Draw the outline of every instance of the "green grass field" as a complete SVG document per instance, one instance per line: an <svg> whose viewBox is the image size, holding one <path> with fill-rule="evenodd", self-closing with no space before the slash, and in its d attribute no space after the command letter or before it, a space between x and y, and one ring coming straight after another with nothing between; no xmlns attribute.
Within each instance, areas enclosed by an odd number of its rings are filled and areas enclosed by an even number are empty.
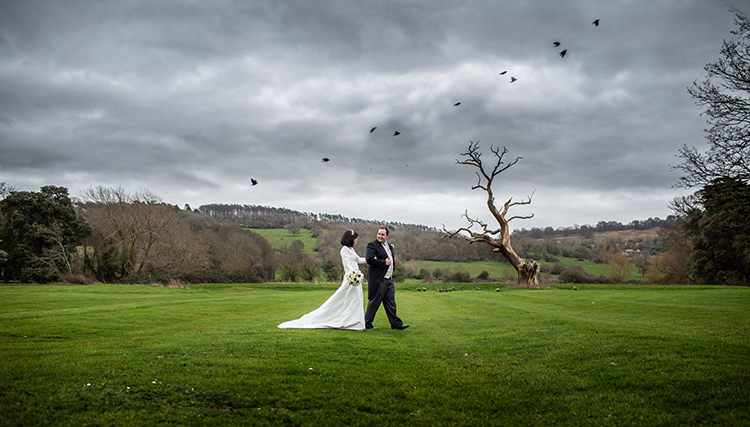
<svg viewBox="0 0 750 427"><path fill-rule="evenodd" d="M495 291L416 292L406 285L398 285L399 314L412 327L404 331L389 330L382 310L375 321L378 331L278 330L275 325L313 310L333 292L335 285L225 284L176 289L137 285L0 285L0 425L293 425L312 426L351 425L439 426L444 425L586 425L619 426L750 425L750 288L720 287L589 285L556 285L544 290L510 289Z"/></svg>
<svg viewBox="0 0 750 427"><path fill-rule="evenodd" d="M516 272L510 264L499 261L502 258L498 255L498 262L490 261L478 261L465 263L434 261L410 261L404 262L404 266L410 266L417 269L426 268L433 270L437 268L443 268L458 269L469 272L472 278L476 278L482 271L488 271L491 280L501 281L511 277L516 278ZM267 239L274 249L279 249L288 246L295 240L301 240L304 245L304 252L313 252L317 245L317 239L312 236L312 231L307 229L300 229L299 233L295 235L286 229L249 229ZM580 261L573 258L558 256L559 262L566 266L577 265L581 267L590 275L596 276L605 275L604 265L588 261ZM633 264L630 280L643 280L643 276L638 271ZM558 276L542 273L541 280L548 279L552 280ZM412 284L421 283L420 280L410 279L405 282ZM326 281L324 276L321 272L318 281ZM281 275L280 269L276 274L276 280L280 279ZM541 264L553 264L541 260Z"/></svg>
<svg viewBox="0 0 750 427"><path fill-rule="evenodd" d="M304 244L304 248L303 252L312 252L317 246L317 239L312 236L312 231L307 229L300 229L296 235L286 229L248 229L266 238L274 249L280 249L291 244L295 240L300 240Z"/></svg>
<svg viewBox="0 0 750 427"><path fill-rule="evenodd" d="M509 263L489 261L477 261L464 263L454 262L426 261L408 261L403 264L409 266L418 270L422 268L427 268L432 271L436 268L446 268L470 272L471 278L475 278L483 271L487 271L491 280L497 281L511 276L514 280L517 275L516 271ZM573 265L577 265L584 269L588 274L593 276L606 275L603 263L599 264L589 261L580 261L573 258L569 258L557 256L558 261L567 267ZM635 265L632 265L631 280L643 280L644 277L638 271ZM555 278L558 276L542 273L541 278ZM541 260L540 264L555 264Z"/></svg>

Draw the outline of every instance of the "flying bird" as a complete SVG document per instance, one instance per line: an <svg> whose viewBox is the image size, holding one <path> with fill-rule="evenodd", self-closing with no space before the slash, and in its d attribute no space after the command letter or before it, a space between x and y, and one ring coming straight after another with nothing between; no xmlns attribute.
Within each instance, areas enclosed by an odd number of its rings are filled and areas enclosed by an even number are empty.
<svg viewBox="0 0 750 427"><path fill-rule="evenodd" d="M557 41L553 42L554 47L559 47L561 43Z"/></svg>
<svg viewBox="0 0 750 427"><path fill-rule="evenodd" d="M373 127L370 131L371 135L377 128L377 127Z"/></svg>
<svg viewBox="0 0 750 427"><path fill-rule="evenodd" d="M567 48L566 50L564 50L559 53L561 57L563 57L564 58L567 52Z"/></svg>
<svg viewBox="0 0 750 427"><path fill-rule="evenodd" d="M511 75L511 80L510 82L512 83L516 81L518 79L514 77L512 76Z"/></svg>
<svg viewBox="0 0 750 427"><path fill-rule="evenodd" d="M322 159L322 162L329 162L330 160L329 158L325 157Z"/></svg>
<svg viewBox="0 0 750 427"><path fill-rule="evenodd" d="M454 106L458 106L461 105L461 102L458 102L454 104Z"/></svg>
<svg viewBox="0 0 750 427"><path fill-rule="evenodd" d="M254 186L258 184L258 181L256 179L252 179L251 177L251 182L252 186Z"/></svg>
<svg viewBox="0 0 750 427"><path fill-rule="evenodd" d="M401 134L401 132L397 131L396 130L393 136L397 136Z"/></svg>
<svg viewBox="0 0 750 427"><path fill-rule="evenodd" d="M599 26L599 21L601 20L597 19L593 21L592 24L596 26Z"/></svg>
<svg viewBox="0 0 750 427"><path fill-rule="evenodd" d="M500 75L505 75L507 73L507 69L506 71L503 71L498 74Z"/></svg>

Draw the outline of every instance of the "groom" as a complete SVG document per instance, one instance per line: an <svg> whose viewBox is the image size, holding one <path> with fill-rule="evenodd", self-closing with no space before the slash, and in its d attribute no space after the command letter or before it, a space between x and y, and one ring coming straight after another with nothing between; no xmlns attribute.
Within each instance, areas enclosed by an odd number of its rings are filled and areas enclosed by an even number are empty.
<svg viewBox="0 0 750 427"><path fill-rule="evenodd" d="M372 322L382 302L392 329L402 330L408 328L409 324L404 324L396 314L395 287L393 279L394 261L393 246L388 243L389 231L386 227L380 227L377 232L377 239L367 244L366 261L368 265L368 303L365 315L365 329L380 329L373 327Z"/></svg>

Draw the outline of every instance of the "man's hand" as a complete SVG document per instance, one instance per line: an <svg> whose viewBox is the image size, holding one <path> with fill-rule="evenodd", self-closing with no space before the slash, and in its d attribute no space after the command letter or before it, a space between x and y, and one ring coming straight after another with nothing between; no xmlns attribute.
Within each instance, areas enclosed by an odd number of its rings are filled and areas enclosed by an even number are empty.
<svg viewBox="0 0 750 427"><path fill-rule="evenodd" d="M390 258L386 258L385 262L386 266L390 266L391 264L391 260Z"/></svg>

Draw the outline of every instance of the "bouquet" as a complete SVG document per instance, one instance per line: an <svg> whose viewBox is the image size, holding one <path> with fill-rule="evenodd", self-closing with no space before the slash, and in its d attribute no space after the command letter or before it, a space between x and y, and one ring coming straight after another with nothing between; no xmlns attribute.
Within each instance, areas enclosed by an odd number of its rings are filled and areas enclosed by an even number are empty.
<svg viewBox="0 0 750 427"><path fill-rule="evenodd" d="M362 284L364 277L363 273L361 271L357 270L353 270L346 274L346 282L351 286L358 286Z"/></svg>

